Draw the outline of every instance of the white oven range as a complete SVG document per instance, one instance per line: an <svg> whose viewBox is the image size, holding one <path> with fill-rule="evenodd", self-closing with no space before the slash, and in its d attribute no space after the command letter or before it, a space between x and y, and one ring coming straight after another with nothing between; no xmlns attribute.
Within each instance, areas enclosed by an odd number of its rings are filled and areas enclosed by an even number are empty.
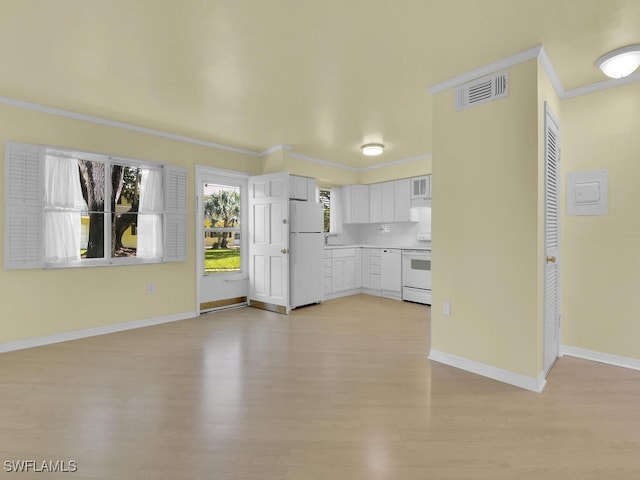
<svg viewBox="0 0 640 480"><path fill-rule="evenodd" d="M403 300L431 305L431 250L414 250L408 249L402 251L402 260L403 266L402 273L403 287L402 292L403 296Z"/></svg>

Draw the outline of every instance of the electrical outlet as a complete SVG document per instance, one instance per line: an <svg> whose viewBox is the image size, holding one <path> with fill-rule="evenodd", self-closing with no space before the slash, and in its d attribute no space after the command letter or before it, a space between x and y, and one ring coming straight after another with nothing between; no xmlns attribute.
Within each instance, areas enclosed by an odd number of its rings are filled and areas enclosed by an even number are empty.
<svg viewBox="0 0 640 480"><path fill-rule="evenodd" d="M147 286L147 294L150 295L154 295L156 292L156 287L155 283L149 283Z"/></svg>
<svg viewBox="0 0 640 480"><path fill-rule="evenodd" d="M450 316L451 314L451 306L450 302L443 302L442 307L442 314L446 316Z"/></svg>

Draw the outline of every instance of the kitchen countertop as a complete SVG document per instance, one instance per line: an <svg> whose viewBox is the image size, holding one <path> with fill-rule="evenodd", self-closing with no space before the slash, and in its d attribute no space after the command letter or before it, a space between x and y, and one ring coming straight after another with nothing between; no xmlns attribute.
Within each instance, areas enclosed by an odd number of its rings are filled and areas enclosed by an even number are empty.
<svg viewBox="0 0 640 480"><path fill-rule="evenodd" d="M372 245L362 244L340 245L333 245L329 244L324 246L325 249L331 249L358 248L365 248L388 249L415 250L420 250L431 251L431 242L425 242L425 244L417 245Z"/></svg>

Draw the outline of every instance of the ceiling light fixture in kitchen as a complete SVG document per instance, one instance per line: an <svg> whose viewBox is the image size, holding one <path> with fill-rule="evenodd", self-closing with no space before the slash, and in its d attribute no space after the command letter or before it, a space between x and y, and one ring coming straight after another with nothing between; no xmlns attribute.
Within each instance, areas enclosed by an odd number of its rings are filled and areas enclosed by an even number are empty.
<svg viewBox="0 0 640 480"><path fill-rule="evenodd" d="M375 143L370 143L372 144L368 144L362 145L361 149L363 154L367 156L376 156L382 154L384 149L384 145Z"/></svg>
<svg viewBox="0 0 640 480"><path fill-rule="evenodd" d="M614 50L602 56L596 61L595 65L603 71L609 77L618 79L626 77L635 71L640 65L640 44L636 44Z"/></svg>

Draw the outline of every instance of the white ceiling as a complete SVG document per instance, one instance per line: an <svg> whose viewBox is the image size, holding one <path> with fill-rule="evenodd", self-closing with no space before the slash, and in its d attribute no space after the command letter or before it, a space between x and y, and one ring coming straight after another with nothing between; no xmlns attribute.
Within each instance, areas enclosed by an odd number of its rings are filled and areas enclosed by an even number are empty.
<svg viewBox="0 0 640 480"><path fill-rule="evenodd" d="M431 98L425 88L542 43L566 90L606 80L594 66L595 60L609 49L640 42L640 0L629 0L225 0L0 0L0 96L32 102L259 152L279 144L291 145L296 153L356 167L410 158L431 152ZM359 154L360 144L379 141L388 147L383 155L372 160Z"/></svg>

